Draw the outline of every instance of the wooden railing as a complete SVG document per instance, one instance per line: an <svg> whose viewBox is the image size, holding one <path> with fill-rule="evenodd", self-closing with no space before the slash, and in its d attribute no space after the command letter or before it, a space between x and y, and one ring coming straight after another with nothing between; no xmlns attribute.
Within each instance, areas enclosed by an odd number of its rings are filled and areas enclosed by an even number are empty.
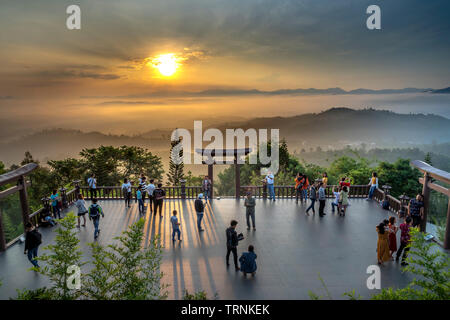
<svg viewBox="0 0 450 320"><path fill-rule="evenodd" d="M267 198L268 194L267 185L261 185L259 186L241 186L240 191L240 195L243 196L250 190L255 198ZM289 185L287 186L274 186L275 196L278 198L296 198L296 191L294 185ZM367 185L354 185L350 187L349 192L349 196L353 198L366 198L368 195L370 187ZM336 191L338 187L333 185L329 185L325 187L325 191L327 198L334 198L333 191L333 187L336 187ZM309 189L308 191L308 198L309 196Z"/></svg>
<svg viewBox="0 0 450 320"><path fill-rule="evenodd" d="M433 182L433 179L450 185L450 173L433 167L424 162L417 160L410 162L410 165L416 168L424 174L423 178L419 178L419 182L423 185L422 194L424 198L424 217L422 220L420 227L421 231L426 231L426 226L428 213L430 194L431 190L434 190L445 195L449 197L447 210L446 229L445 231L444 246L445 249L450 249L450 189Z"/></svg>
<svg viewBox="0 0 450 320"><path fill-rule="evenodd" d="M197 198L198 194L202 193L202 186L166 186L161 188L166 192L166 199L193 199ZM120 200L124 199L123 189L119 186L98 186L96 189L96 198L100 200ZM84 186L79 189L81 193L85 199L91 199L91 193L89 187ZM138 187L136 186L132 186L132 197L135 198Z"/></svg>

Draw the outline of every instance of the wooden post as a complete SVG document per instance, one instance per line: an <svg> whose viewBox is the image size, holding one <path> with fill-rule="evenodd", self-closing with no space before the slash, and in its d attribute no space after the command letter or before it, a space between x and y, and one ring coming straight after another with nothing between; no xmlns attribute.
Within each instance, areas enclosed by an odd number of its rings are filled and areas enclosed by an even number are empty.
<svg viewBox="0 0 450 320"><path fill-rule="evenodd" d="M238 162L237 156L236 154L234 162L235 168L235 186L236 190L235 191L235 195L236 199L240 199L240 165Z"/></svg>
<svg viewBox="0 0 450 320"><path fill-rule="evenodd" d="M75 201L77 200L80 193L81 192L80 187L80 182L82 181L78 180L74 180L76 181L73 181L73 184L75 188Z"/></svg>
<svg viewBox="0 0 450 320"><path fill-rule="evenodd" d="M22 218L24 229L25 225L29 222L29 217L30 211L28 201L27 192L27 188L25 178L25 176L21 176L18 180L18 186L20 186L19 195L20 200L21 204L22 214Z"/></svg>
<svg viewBox="0 0 450 320"><path fill-rule="evenodd" d="M420 231L425 232L426 230L427 217L429 205L430 191L430 189L428 185L430 183L431 179L427 172L424 173L423 185L422 194L424 198L423 200L424 204L424 214L420 227Z"/></svg>
<svg viewBox="0 0 450 320"><path fill-rule="evenodd" d="M186 180L182 179L180 181L181 190L180 191L180 195L181 199L186 199Z"/></svg>
<svg viewBox="0 0 450 320"><path fill-rule="evenodd" d="M62 209L64 209L68 207L67 192L66 188L62 187L61 189L60 187L60 192L62 205Z"/></svg>
<svg viewBox="0 0 450 320"><path fill-rule="evenodd" d="M445 233L444 246L445 249L450 249L450 198L448 204L447 216L446 229Z"/></svg>
<svg viewBox="0 0 450 320"><path fill-rule="evenodd" d="M2 213L0 210L0 252L5 251L6 249L6 243L4 231L2 219Z"/></svg>
<svg viewBox="0 0 450 320"><path fill-rule="evenodd" d="M211 186L210 195L210 200L214 198L214 187L213 178L214 180L213 173L213 164L208 164L208 176L211 182Z"/></svg>

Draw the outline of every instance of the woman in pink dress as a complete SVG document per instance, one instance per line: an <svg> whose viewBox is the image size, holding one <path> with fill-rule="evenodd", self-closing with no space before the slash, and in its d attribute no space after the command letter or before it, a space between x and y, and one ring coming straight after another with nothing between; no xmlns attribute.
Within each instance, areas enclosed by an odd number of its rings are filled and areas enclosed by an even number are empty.
<svg viewBox="0 0 450 320"><path fill-rule="evenodd" d="M389 245L390 255L393 260L393 255L397 250L397 239L396 234L398 230L398 228L395 224L396 222L396 218L393 216L392 215L389 219L389 225L388 229L389 233Z"/></svg>

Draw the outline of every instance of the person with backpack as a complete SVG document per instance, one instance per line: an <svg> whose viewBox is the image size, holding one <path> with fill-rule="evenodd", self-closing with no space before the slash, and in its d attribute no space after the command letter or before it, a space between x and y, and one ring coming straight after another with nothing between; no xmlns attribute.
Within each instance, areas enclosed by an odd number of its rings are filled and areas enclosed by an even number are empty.
<svg viewBox="0 0 450 320"><path fill-rule="evenodd" d="M197 223L198 231L203 231L205 230L201 228L201 224L204 214L204 210L205 206L202 200L203 196L204 195L200 193L194 203L195 210L197 215Z"/></svg>
<svg viewBox="0 0 450 320"><path fill-rule="evenodd" d="M154 190L153 194L154 198L154 209L155 215L158 210L158 206L159 208L159 214L161 218L162 216L162 208L164 199L166 195L166 193L162 188L162 184L160 183L158 183L158 187Z"/></svg>
<svg viewBox="0 0 450 320"><path fill-rule="evenodd" d="M129 208L132 205L130 205L132 193L132 187L130 182L125 178L121 188L122 189L125 201L125 206Z"/></svg>
<svg viewBox="0 0 450 320"><path fill-rule="evenodd" d="M56 189L54 190L53 190L52 194L50 197L52 207L52 211L55 219L56 218L61 219L61 211L59 205L59 194L58 194Z"/></svg>
<svg viewBox="0 0 450 320"><path fill-rule="evenodd" d="M240 264L241 266L240 268L243 273L244 277L246 277L247 273L251 273L253 277L254 275L255 277L257 267L256 260L257 256L254 252L254 247L255 246L251 245L248 248L248 252L244 252L239 259Z"/></svg>
<svg viewBox="0 0 450 320"><path fill-rule="evenodd" d="M227 268L229 265L229 258L231 251L233 254L235 269L237 271L241 270L238 266L237 259L237 247L240 241L244 239L244 237L242 233L238 235L236 231L236 227L238 223L236 220L232 220L230 224L230 227L226 229L227 248L226 261Z"/></svg>
<svg viewBox="0 0 450 320"><path fill-rule="evenodd" d="M150 214L152 213L154 206L154 191L156 188L154 184L154 179L150 179L149 182L149 183L146 187L146 191L148 195L149 201L150 210Z"/></svg>
<svg viewBox="0 0 450 320"><path fill-rule="evenodd" d="M90 178L87 180L89 188L91 199L93 199L97 197L97 191L96 187L97 181L94 174L91 174Z"/></svg>
<svg viewBox="0 0 450 320"><path fill-rule="evenodd" d="M86 218L85 216L88 211L86 208L86 204L82 194L78 194L78 198L75 204L78 210L78 214L77 217L78 223L77 227L80 228L81 218L82 216L84 222L83 227L87 226L86 225Z"/></svg>
<svg viewBox="0 0 450 320"><path fill-rule="evenodd" d="M42 242L42 235L33 226L29 221L25 226L25 243L24 254L27 254L28 258L28 260L32 263L34 267L39 268L41 268L40 267L36 259L38 255L38 248L39 246Z"/></svg>
<svg viewBox="0 0 450 320"><path fill-rule="evenodd" d="M99 223L100 217L101 215L104 219L104 214L102 209L97 203L97 199L95 198L91 201L93 202L89 208L88 213L89 211L89 219L93 221L94 227L95 228L94 235L94 239L97 239L100 231L99 227Z"/></svg>

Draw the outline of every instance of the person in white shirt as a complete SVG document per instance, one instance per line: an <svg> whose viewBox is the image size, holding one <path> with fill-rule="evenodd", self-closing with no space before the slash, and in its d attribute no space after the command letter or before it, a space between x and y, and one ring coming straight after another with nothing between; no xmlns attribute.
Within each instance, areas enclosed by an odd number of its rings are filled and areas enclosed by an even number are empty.
<svg viewBox="0 0 450 320"><path fill-rule="evenodd" d="M150 210L150 214L152 213L155 203L154 199L155 200L153 195L154 191L156 188L154 184L154 179L150 179L149 182L150 182L146 187L146 191L149 197Z"/></svg>
<svg viewBox="0 0 450 320"><path fill-rule="evenodd" d="M91 200L97 197L96 183L97 183L96 179L94 174L93 174L88 178L87 182L90 189L90 192Z"/></svg>
<svg viewBox="0 0 450 320"><path fill-rule="evenodd" d="M132 191L131 184L128 180L129 179L124 179L124 183L122 185L122 189L125 201L125 206L130 207L132 206L130 204Z"/></svg>
<svg viewBox="0 0 450 320"><path fill-rule="evenodd" d="M266 175L265 179L265 183L266 183L269 194L269 199L273 199L271 200L275 201L274 182L274 175L270 172Z"/></svg>

